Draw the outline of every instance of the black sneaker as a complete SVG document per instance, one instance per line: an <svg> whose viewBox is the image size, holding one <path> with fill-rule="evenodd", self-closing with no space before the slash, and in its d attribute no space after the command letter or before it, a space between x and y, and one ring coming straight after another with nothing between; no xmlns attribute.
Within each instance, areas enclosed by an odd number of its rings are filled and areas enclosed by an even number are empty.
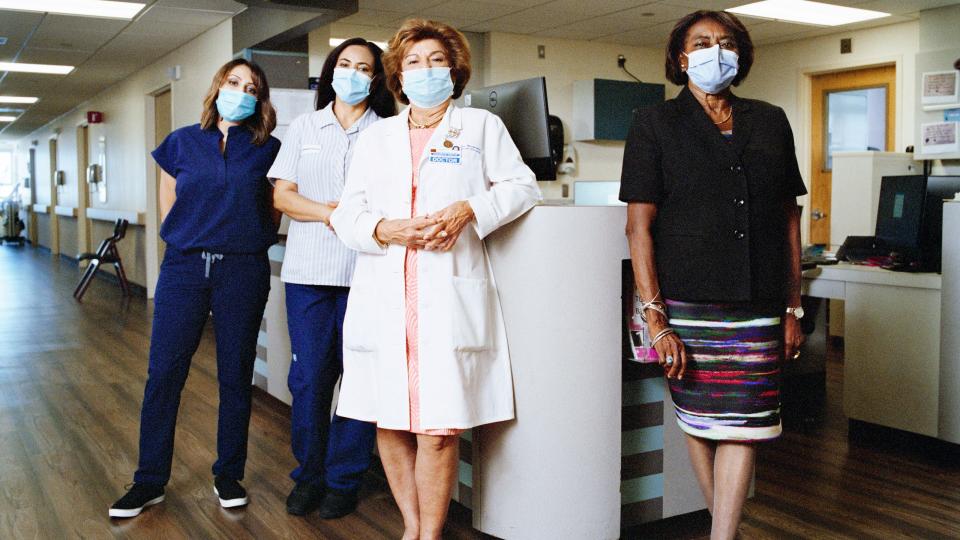
<svg viewBox="0 0 960 540"><path fill-rule="evenodd" d="M218 496L220 504L224 508L233 508L247 505L249 501L246 490L240 485L239 481L233 479L217 477L214 483L214 493Z"/></svg>
<svg viewBox="0 0 960 540"><path fill-rule="evenodd" d="M358 502L358 498L356 493L339 493L331 490L327 490L320 505L319 514L322 519L335 519L346 516L351 513L356 509Z"/></svg>
<svg viewBox="0 0 960 540"><path fill-rule="evenodd" d="M297 483L286 500L286 509L289 514L299 516L303 516L317 508L323 495L323 487L310 483Z"/></svg>
<svg viewBox="0 0 960 540"><path fill-rule="evenodd" d="M160 485L141 483L134 483L123 497L113 504L109 510L109 517L114 518L127 518L134 517L140 514L144 508L160 503L164 500L164 487Z"/></svg>

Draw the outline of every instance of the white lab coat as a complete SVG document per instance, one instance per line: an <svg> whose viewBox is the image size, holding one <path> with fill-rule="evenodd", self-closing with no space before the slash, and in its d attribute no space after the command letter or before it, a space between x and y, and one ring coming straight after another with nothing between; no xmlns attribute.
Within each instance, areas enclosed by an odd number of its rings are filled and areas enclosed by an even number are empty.
<svg viewBox="0 0 960 540"><path fill-rule="evenodd" d="M462 233L453 249L447 252L419 251L418 278L420 428L424 429L465 428L514 418L513 387L506 333L494 278L483 241L488 234L526 212L541 198L533 172L526 166L500 118L483 110L450 106L419 159L418 215L439 211L455 201L468 200L477 218ZM344 323L344 369L337 412L343 416L377 423L380 428L410 430L405 323L404 246L379 247L372 234L380 219L410 218L412 169L408 125L409 108L398 115L373 124L359 135L341 200L330 221L342 242L359 252ZM435 151L459 153L459 163L432 161ZM455 145L450 149L443 147L446 139Z"/></svg>

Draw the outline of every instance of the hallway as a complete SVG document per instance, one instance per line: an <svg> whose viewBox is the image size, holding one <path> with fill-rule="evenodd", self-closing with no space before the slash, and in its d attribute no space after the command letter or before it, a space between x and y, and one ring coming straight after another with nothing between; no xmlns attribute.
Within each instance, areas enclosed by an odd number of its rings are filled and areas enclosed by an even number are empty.
<svg viewBox="0 0 960 540"><path fill-rule="evenodd" d="M207 329L182 396L172 476L165 502L130 520L108 520L106 511L130 481L136 467L139 412L146 372L151 307L139 296L124 302L116 285L98 278L80 305L70 297L79 275L75 265L44 250L0 245L0 538L285 538L374 539L399 538L403 523L381 474L369 473L358 512L339 520L323 521L315 513L306 519L287 515L283 504L292 484L287 475L295 464L289 449L289 413L287 407L261 393L255 393L245 485L252 500L247 510L224 511L212 491L210 467L215 458L217 392L212 332ZM481 538L469 525L469 513L453 505L449 527L450 539Z"/></svg>
<svg viewBox="0 0 960 540"><path fill-rule="evenodd" d="M139 407L145 378L151 309L144 298L121 299L117 285L96 279L81 305L70 296L79 274L75 264L41 249L0 246L0 538L274 538L375 539L400 537L402 520L379 470L368 474L358 512L341 520L325 521L315 515L305 519L286 515L283 502L292 484L287 475L294 463L289 450L289 409L273 398L255 392L246 481L252 502L246 510L223 511L212 494L210 466L214 459L217 396L212 332L205 333L183 395L172 477L165 502L132 520L110 521L106 509L122 492L136 466ZM789 427L781 439L760 449L755 496L747 502L741 532L743 538L960 538L960 463L956 446L925 446L899 433L857 427L851 439L840 406L842 370L838 351L832 350L828 364L826 411L822 420ZM700 513L651 524L625 533L626 538L702 538L709 534L709 521ZM470 527L470 513L453 503L446 539L485 538Z"/></svg>

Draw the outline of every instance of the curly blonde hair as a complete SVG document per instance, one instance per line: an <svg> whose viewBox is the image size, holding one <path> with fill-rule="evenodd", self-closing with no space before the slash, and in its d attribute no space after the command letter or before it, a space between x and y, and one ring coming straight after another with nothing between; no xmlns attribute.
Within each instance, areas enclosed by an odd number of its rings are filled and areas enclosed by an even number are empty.
<svg viewBox="0 0 960 540"><path fill-rule="evenodd" d="M417 18L406 20L389 42L388 49L383 55L382 59L386 74L386 83L388 88L399 101L405 104L409 103L407 96L403 93L401 80L402 60L411 45L427 39L436 39L442 44L450 65L452 78L454 82L453 99L459 99L471 76L471 56L469 44L465 36L458 30L449 25L436 21Z"/></svg>

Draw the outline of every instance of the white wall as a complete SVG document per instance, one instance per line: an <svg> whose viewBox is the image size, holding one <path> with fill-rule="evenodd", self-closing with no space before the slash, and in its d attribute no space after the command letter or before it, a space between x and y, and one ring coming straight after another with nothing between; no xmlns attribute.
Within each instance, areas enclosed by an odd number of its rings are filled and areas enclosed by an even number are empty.
<svg viewBox="0 0 960 540"><path fill-rule="evenodd" d="M957 5L921 12L920 17L920 51L931 51L951 48L960 49L960 23L960 6ZM938 161L934 163L933 174L956 175L960 174L960 160L952 160L950 161Z"/></svg>
<svg viewBox="0 0 960 540"><path fill-rule="evenodd" d="M486 42L485 72L484 85L490 85L545 75L550 113L560 118L564 124L566 142L571 143L573 103L573 82L597 78L620 80L632 80L617 67L617 56L622 53L627 59L627 68L643 81L667 85L666 98L672 98L679 90L664 79L663 54L662 50L588 41L554 39L503 33L490 33ZM571 175L561 175L557 182L540 182L545 198L560 198L561 184L569 184L576 180L619 180L624 146L622 142L575 142L571 144L577 155L577 170ZM546 50L545 59L538 58L537 45L544 45Z"/></svg>

